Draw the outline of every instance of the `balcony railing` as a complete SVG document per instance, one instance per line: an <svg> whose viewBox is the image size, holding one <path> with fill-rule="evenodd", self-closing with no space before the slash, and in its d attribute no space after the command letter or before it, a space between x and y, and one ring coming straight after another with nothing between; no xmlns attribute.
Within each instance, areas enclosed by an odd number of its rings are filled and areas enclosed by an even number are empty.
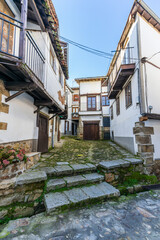
<svg viewBox="0 0 160 240"><path fill-rule="evenodd" d="M80 112L86 112L97 111L101 111L102 110L102 106L101 102L98 101L97 103L97 100L95 104L91 104L91 105L86 102L81 103L80 106Z"/></svg>
<svg viewBox="0 0 160 240"><path fill-rule="evenodd" d="M16 58L21 59L19 55L19 50L21 43L22 45L20 38L20 33L22 29L23 23L1 12L0 13L0 52ZM42 82L44 82L44 67L45 59L41 51L34 40L29 31L26 31L26 35L25 56L25 63L27 66L36 77ZM24 39L21 40L24 41Z"/></svg>
<svg viewBox="0 0 160 240"><path fill-rule="evenodd" d="M111 95L112 90L113 90L118 93L130 75L134 73L133 72L135 67L134 59L132 57L132 48L128 48L126 49L122 49L117 53L118 55L112 71L109 78L108 90L109 92L109 97L112 98ZM115 93L113 97L114 98L116 94L117 93Z"/></svg>
<svg viewBox="0 0 160 240"><path fill-rule="evenodd" d="M0 13L0 52L14 57L19 58L19 54L20 38L20 32L22 28L23 24L19 21L1 12Z"/></svg>
<svg viewBox="0 0 160 240"><path fill-rule="evenodd" d="M44 67L45 59L42 53L34 40L29 32L27 30L26 35L26 49L25 58L25 62L30 69L36 76L37 77L43 82L44 72Z"/></svg>
<svg viewBox="0 0 160 240"><path fill-rule="evenodd" d="M79 119L79 113L77 112L73 112L72 115L72 119L75 120Z"/></svg>

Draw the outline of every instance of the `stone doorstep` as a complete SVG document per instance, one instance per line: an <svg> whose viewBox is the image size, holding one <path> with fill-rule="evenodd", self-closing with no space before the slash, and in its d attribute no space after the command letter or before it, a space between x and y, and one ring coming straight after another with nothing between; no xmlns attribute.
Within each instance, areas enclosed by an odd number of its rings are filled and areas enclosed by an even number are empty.
<svg viewBox="0 0 160 240"><path fill-rule="evenodd" d="M47 176L45 172L43 171L33 171L31 172L25 173L16 178L16 185L20 185L33 183L40 182L47 180Z"/></svg>
<svg viewBox="0 0 160 240"><path fill-rule="evenodd" d="M62 207L68 206L66 207L68 207L73 204L77 203L81 203L82 201L86 201L91 200L89 201L96 199L101 199L120 196L120 191L109 184L105 182L92 186L79 188L73 189L59 193L60 192L55 193L51 193L45 194L44 198L44 202L46 209L47 213L49 214Z"/></svg>
<svg viewBox="0 0 160 240"><path fill-rule="evenodd" d="M93 183L100 182L104 180L104 176L97 173L90 173L92 174L78 175L69 177L65 177L61 179L52 179L48 181L47 186L47 192L51 191L52 190L56 190L60 189L64 187L71 187L79 185L83 185L89 183Z"/></svg>

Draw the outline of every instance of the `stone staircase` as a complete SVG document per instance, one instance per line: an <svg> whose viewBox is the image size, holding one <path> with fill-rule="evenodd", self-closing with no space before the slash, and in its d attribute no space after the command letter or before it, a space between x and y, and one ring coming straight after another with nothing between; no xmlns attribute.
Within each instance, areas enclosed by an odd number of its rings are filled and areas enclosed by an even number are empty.
<svg viewBox="0 0 160 240"><path fill-rule="evenodd" d="M141 159L135 158L126 158L122 159L109 161L102 161L96 166L90 163L84 164L79 164L59 163L54 167L43 167L36 169L32 168L25 173L16 178L16 185L19 193L19 188L24 187L27 191L23 197L29 202L32 198L36 200L42 193L44 189L45 191L43 201L47 214L51 214L67 208L71 208L74 206L79 206L90 203L100 200L107 199L120 196L119 190L114 187L119 181L119 177L121 180L123 174L128 176L129 172L128 171L130 167L131 172L141 169L143 170L143 163ZM32 190L32 185L35 189L35 197L33 196L33 192L28 193L28 185Z"/></svg>
<svg viewBox="0 0 160 240"><path fill-rule="evenodd" d="M44 169L49 177L51 178L47 183L46 189L47 193L44 196L44 202L46 209L47 214L54 213L61 209L73 207L71 206L75 205L79 205L103 199L114 197L118 197L120 194L118 190L109 184L104 181L104 176L96 172L97 167L92 164L74 164L72 165L65 165L57 166L53 168Z"/></svg>

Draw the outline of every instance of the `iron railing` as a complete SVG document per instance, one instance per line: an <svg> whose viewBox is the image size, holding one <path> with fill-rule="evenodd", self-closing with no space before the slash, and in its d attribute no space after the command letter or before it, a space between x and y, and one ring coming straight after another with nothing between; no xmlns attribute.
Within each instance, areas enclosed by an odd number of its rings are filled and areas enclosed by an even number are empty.
<svg viewBox="0 0 160 240"><path fill-rule="evenodd" d="M26 41L25 58L25 62L29 68L38 79L42 82L45 82L43 81L44 73L44 67L45 59L42 53L34 40L28 30L26 33Z"/></svg>
<svg viewBox="0 0 160 240"><path fill-rule="evenodd" d="M102 109L102 103L100 101L96 101L93 105L93 102L92 105L91 105L86 102L81 102L80 106L80 110L78 111L82 112L95 111L101 111Z"/></svg>
<svg viewBox="0 0 160 240"><path fill-rule="evenodd" d="M13 56L17 58L19 58L19 54L20 38L20 32L22 28L23 24L23 23L1 12L0 13L0 52L4 53L8 55Z"/></svg>
<svg viewBox="0 0 160 240"><path fill-rule="evenodd" d="M11 56L21 59L19 55L19 49L21 44L20 39L20 33L23 28L23 23L1 12L0 13L0 52L8 55ZM29 32L30 31L26 31L26 35L25 56L25 63L27 66L38 79L42 82L44 82L44 67L45 59L42 53L33 38ZM21 40L24 41L24 39Z"/></svg>
<svg viewBox="0 0 160 240"><path fill-rule="evenodd" d="M77 112L73 112L72 114L72 118L79 118L79 113Z"/></svg>

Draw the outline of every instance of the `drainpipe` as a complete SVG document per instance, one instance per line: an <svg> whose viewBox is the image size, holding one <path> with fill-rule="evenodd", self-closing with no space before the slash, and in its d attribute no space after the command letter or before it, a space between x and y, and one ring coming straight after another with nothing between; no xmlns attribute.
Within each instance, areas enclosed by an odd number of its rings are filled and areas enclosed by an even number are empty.
<svg viewBox="0 0 160 240"><path fill-rule="evenodd" d="M144 83L143 79L144 81L143 72L143 66L141 60L138 61L140 61L139 65L138 76L138 85L139 93L140 109L140 113L142 116L145 112L145 100L144 87ZM140 29L140 21L139 16L137 16L138 20L137 21L137 41L138 55L138 59L142 59L141 50L141 46Z"/></svg>

